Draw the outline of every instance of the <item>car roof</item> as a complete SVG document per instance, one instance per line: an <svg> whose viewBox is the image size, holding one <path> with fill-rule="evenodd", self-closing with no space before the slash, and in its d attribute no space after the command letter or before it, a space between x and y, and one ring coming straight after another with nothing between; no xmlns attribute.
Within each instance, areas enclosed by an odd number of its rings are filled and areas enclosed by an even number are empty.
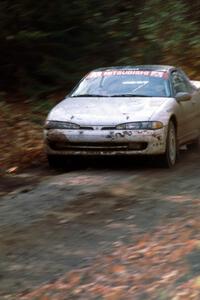
<svg viewBox="0 0 200 300"><path fill-rule="evenodd" d="M94 71L98 71L115 70L142 70L159 71L165 71L169 72L171 70L176 68L174 66L162 65L138 65L132 66L128 65L130 66L115 66L100 68L99 68Z"/></svg>

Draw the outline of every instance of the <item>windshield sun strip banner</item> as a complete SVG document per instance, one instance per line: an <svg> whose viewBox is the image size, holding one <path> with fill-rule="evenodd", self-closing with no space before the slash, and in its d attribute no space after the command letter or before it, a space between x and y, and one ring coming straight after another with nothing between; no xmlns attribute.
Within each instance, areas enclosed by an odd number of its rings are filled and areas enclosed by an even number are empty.
<svg viewBox="0 0 200 300"><path fill-rule="evenodd" d="M107 76L115 76L132 75L141 75L150 77L154 77L167 79L168 77L168 73L164 71L154 71L136 70L107 70L105 71L94 71L88 74L86 78L95 78Z"/></svg>

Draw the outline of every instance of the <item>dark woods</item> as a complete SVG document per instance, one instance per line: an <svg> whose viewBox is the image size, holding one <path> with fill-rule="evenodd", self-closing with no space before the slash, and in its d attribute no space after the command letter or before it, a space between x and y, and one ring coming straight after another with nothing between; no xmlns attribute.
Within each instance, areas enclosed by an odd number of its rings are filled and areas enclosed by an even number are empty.
<svg viewBox="0 0 200 300"><path fill-rule="evenodd" d="M0 5L0 92L15 92L29 97L34 96L43 96L57 90L69 90L80 77L91 69L102 66L147 63L159 63L181 65L194 78L200 78L200 35L200 3L195 0L190 1L182 0L139 0L111 0L107 1L87 0L59 0L55 1L43 0L38 1L28 0L1 0Z"/></svg>

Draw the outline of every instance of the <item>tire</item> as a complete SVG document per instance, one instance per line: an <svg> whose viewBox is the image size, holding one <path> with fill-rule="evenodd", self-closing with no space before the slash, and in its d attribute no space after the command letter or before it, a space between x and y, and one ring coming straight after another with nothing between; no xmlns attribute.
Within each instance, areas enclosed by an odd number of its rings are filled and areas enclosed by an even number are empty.
<svg viewBox="0 0 200 300"><path fill-rule="evenodd" d="M48 163L50 168L57 169L62 168L63 166L63 158L62 156L54 155L49 155L48 153L47 157Z"/></svg>
<svg viewBox="0 0 200 300"><path fill-rule="evenodd" d="M170 120L168 126L168 131L166 141L166 150L164 154L162 155L161 160L161 164L165 167L169 168L173 167L176 163L178 156L178 145L176 131L174 123L172 120Z"/></svg>

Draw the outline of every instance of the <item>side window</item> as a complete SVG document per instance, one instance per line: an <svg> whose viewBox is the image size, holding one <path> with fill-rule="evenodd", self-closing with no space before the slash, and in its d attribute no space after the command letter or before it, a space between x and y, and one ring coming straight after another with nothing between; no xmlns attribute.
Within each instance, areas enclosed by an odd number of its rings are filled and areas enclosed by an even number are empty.
<svg viewBox="0 0 200 300"><path fill-rule="evenodd" d="M182 74L181 75L178 71L174 71L173 73L172 71L172 84L174 91L175 95L176 94L179 92L186 92L190 93L192 92L192 88Z"/></svg>

